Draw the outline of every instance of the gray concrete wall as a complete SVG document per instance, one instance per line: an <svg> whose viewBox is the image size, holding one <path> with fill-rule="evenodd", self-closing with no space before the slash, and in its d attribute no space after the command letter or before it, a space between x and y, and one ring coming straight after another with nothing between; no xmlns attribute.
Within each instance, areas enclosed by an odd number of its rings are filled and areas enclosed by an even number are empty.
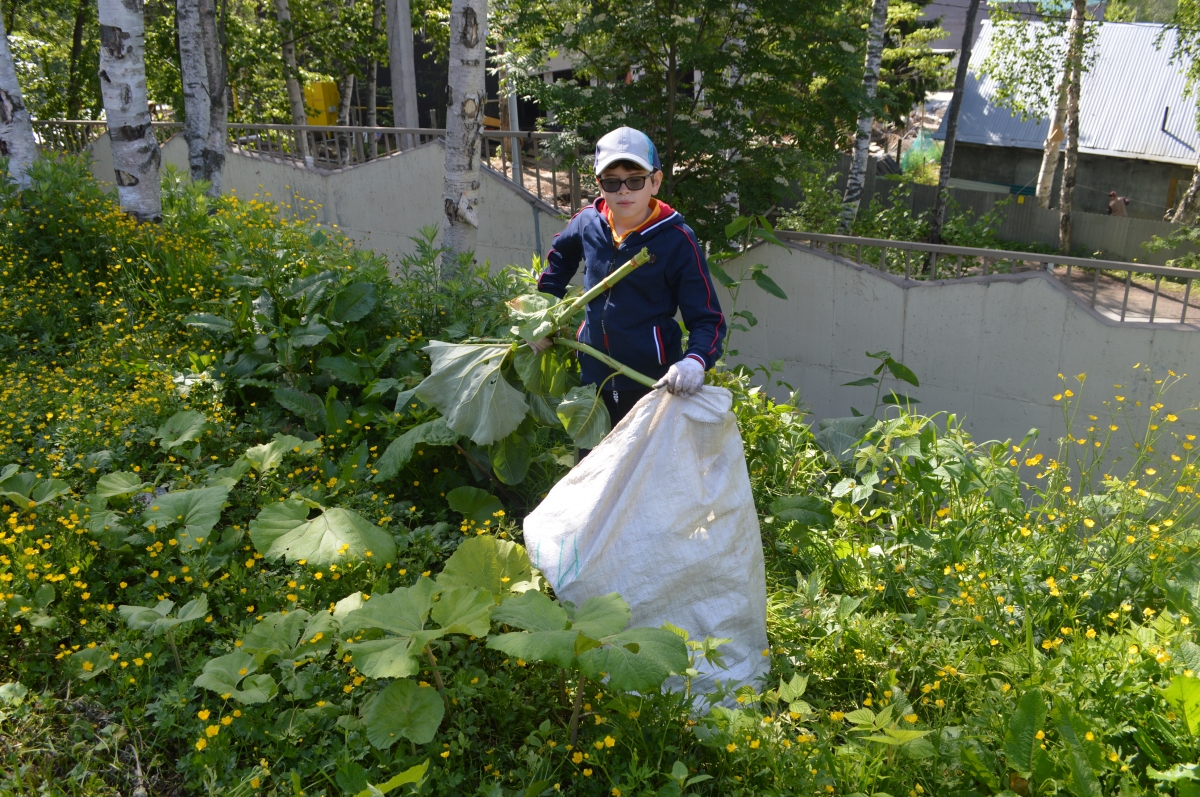
<svg viewBox="0 0 1200 797"><path fill-rule="evenodd" d="M741 353L734 361L754 366L782 360L782 378L794 385L817 419L850 416L850 406L869 414L874 402L875 388L841 386L869 375L878 362L864 355L884 349L913 370L922 384L916 389L891 380L884 384L920 399L920 411L957 413L977 439L1020 439L1031 427L1041 429L1043 442L1061 437L1065 430L1060 405L1051 398L1065 387L1057 375L1088 374L1082 391L1072 379L1070 386L1082 398L1084 409L1108 418L1103 402L1123 394L1129 406L1141 399L1144 409L1150 402L1153 380L1166 377L1168 369L1192 375L1168 395L1166 405L1177 411L1196 406L1200 397L1200 328L1173 324L1114 324L1071 297L1058 281L1038 272L925 283L909 282L803 247L760 246L726 265L731 274L761 261L790 298L784 302L750 285L743 289L738 309L749 309L760 322L748 332L734 332L732 347ZM1179 412L1179 430L1197 431L1200 424L1195 412ZM723 292L724 309L730 313L728 295ZM1150 375L1133 367L1150 365Z"/></svg>
<svg viewBox="0 0 1200 797"><path fill-rule="evenodd" d="M394 264L416 248L409 239L427 225L441 225L444 149L440 142L435 142L370 163L334 171L320 171L234 151L228 152L224 180L225 191L241 198L278 202L283 212L294 217L310 219L342 231L358 245L386 256ZM528 268L535 254L546 255L554 234L563 228L567 220L550 206L485 168L479 209L480 223L476 253L479 262L489 262L494 272L512 263ZM93 173L102 182L113 183L112 159L106 135L92 145ZM162 146L162 160L187 172L187 152L183 137L176 135Z"/></svg>

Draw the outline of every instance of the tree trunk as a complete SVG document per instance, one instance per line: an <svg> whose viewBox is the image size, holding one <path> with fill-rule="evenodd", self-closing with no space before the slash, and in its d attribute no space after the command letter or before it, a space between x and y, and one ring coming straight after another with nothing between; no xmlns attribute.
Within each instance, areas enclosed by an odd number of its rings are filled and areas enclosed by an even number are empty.
<svg viewBox="0 0 1200 797"><path fill-rule="evenodd" d="M838 234L848 234L861 203L869 157L869 145L874 122L872 107L875 101L884 40L889 0L874 0L868 32L863 88L867 107L858 118L854 150L845 190L841 215L838 226Z"/></svg>
<svg viewBox="0 0 1200 797"><path fill-rule="evenodd" d="M366 115L365 126L374 127L378 126L377 115L377 86L378 62L373 58L368 61L366 79ZM373 8L372 27L374 31L380 31L382 24L382 0L373 0ZM378 157L378 142L375 134L371 132L369 140L369 155L372 160Z"/></svg>
<svg viewBox="0 0 1200 797"><path fill-rule="evenodd" d="M299 82L299 73L294 42L294 32L290 12L289 0L275 0L276 15L281 31L283 41L282 50L286 72L286 86L293 126L307 126L307 113L302 88ZM297 155L305 160L309 158L307 132L302 130L296 133Z"/></svg>
<svg viewBox="0 0 1200 797"><path fill-rule="evenodd" d="M1050 127L1043 145L1043 155L1035 193L1039 207L1045 209L1050 207L1053 179L1060 157L1060 145L1064 137L1063 128L1066 113L1068 76L1069 65L1064 63L1063 74L1056 89L1056 100L1050 121Z"/></svg>
<svg viewBox="0 0 1200 797"><path fill-rule="evenodd" d="M1085 38L1086 0L1074 0L1069 30L1069 40L1067 56L1069 81L1067 85L1066 118L1066 134L1067 146L1063 170L1060 198L1059 248L1062 254L1069 255L1071 246L1073 197L1076 180L1076 173L1079 139L1079 117L1080 89Z"/></svg>
<svg viewBox="0 0 1200 797"><path fill-rule="evenodd" d="M1200 213L1200 163L1198 163L1189 187L1170 217L1171 222L1190 225L1195 223Z"/></svg>
<svg viewBox="0 0 1200 797"><path fill-rule="evenodd" d="M973 42L973 32L980 0L970 0L966 14L965 27L960 51L952 97L947 110L945 139L940 166L938 188L931 222L930 243L937 244L941 242L941 232L944 221L945 209L956 139L958 121Z"/></svg>
<svg viewBox="0 0 1200 797"><path fill-rule="evenodd" d="M214 0L176 0L176 10L184 104L183 134L188 146L190 176L193 181L206 181L210 184L208 195L219 196L222 182L227 124L227 109L225 103L225 69L224 58L218 35Z"/></svg>
<svg viewBox="0 0 1200 797"><path fill-rule="evenodd" d="M399 127L416 128L420 126L418 115L413 37L410 0L387 0L386 8L393 114L393 125ZM416 144L412 136L403 136L401 146L406 150Z"/></svg>
<svg viewBox="0 0 1200 797"><path fill-rule="evenodd" d="M445 224L442 244L447 250L443 260L443 274L450 275L456 270L459 257L474 250L478 221L477 208L480 192L479 152L485 95L485 68L487 29L487 0L453 0L451 14L447 124L445 155L444 203Z"/></svg>
<svg viewBox="0 0 1200 797"><path fill-rule="evenodd" d="M81 73L79 61L82 55L82 44L84 28L86 23L88 0L79 0L76 10L69 61L66 103L66 115L68 119L78 119L81 112Z"/></svg>
<svg viewBox="0 0 1200 797"><path fill-rule="evenodd" d="M160 151L152 128L146 88L144 18L142 0L98 0L100 34L100 82L121 208L140 222L161 222Z"/></svg>
<svg viewBox="0 0 1200 797"><path fill-rule="evenodd" d="M15 66L2 20L0 20L0 157L9 157L8 174L20 190L31 186L28 171L37 156L37 147L32 128L29 111L24 105L15 70Z"/></svg>

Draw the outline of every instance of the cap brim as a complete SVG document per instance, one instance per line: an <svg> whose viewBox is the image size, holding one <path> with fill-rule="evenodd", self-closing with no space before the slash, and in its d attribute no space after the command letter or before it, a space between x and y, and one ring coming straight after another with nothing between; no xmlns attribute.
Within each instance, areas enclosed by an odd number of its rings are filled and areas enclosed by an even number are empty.
<svg viewBox="0 0 1200 797"><path fill-rule="evenodd" d="M599 175L612 164L621 161L629 161L652 173L655 171L655 167L646 161L643 157L628 153L616 153L608 156L596 163L595 168L595 174Z"/></svg>

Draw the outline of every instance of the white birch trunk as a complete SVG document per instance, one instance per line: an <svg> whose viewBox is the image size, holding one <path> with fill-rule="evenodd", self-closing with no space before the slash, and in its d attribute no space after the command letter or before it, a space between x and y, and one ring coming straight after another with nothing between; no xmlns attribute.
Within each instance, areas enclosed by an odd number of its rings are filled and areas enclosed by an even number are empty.
<svg viewBox="0 0 1200 797"><path fill-rule="evenodd" d="M859 116L851 165L847 180L838 230L839 234L848 234L861 203L869 160L869 147L874 120L873 113L865 112ZM889 0L874 0L869 28L863 82L863 89L868 105L872 105L876 96L885 32Z"/></svg>
<svg viewBox="0 0 1200 797"><path fill-rule="evenodd" d="M1079 107L1085 40L1086 0L1074 0L1068 35L1067 72L1068 77L1066 107L1066 145L1060 195L1059 249L1061 254L1069 255L1072 236L1073 193L1075 188L1079 138Z"/></svg>
<svg viewBox="0 0 1200 797"><path fill-rule="evenodd" d="M1043 155L1036 187L1035 195L1040 208L1049 209L1051 200L1053 180L1059 159L1061 143L1064 137L1063 128L1066 112L1069 63L1064 61L1064 72L1055 91L1055 102L1050 120L1050 127L1043 145Z"/></svg>
<svg viewBox="0 0 1200 797"><path fill-rule="evenodd" d="M112 153L119 198L122 209L140 222L161 221L160 151L152 128L146 88L144 19L142 0L99 0L98 9L100 32L100 83Z"/></svg>
<svg viewBox="0 0 1200 797"><path fill-rule="evenodd" d="M290 6L288 0L275 0L276 14L283 40L282 50L287 74L285 80L293 126L307 126L307 113L302 89L298 79L298 67L294 42L294 31L291 23ZM301 130L296 133L297 156L307 160L309 155L307 131Z"/></svg>
<svg viewBox="0 0 1200 797"><path fill-rule="evenodd" d="M442 244L448 250L443 261L443 274L454 273L459 255L474 251L478 224L477 208L480 196L479 146L483 121L487 27L487 0L452 0L448 95L445 157L444 200L445 225Z"/></svg>
<svg viewBox="0 0 1200 797"><path fill-rule="evenodd" d="M1182 224L1194 224L1200 214L1200 162L1198 162L1193 177L1187 190L1178 204L1169 215L1171 222Z"/></svg>
<svg viewBox="0 0 1200 797"><path fill-rule="evenodd" d="M207 139L203 155L203 169L202 178L210 183L209 196L216 197L221 194L223 182L223 170L228 139L227 68L221 34L218 27L215 0L200 0L200 16L208 78L210 112Z"/></svg>
<svg viewBox="0 0 1200 797"><path fill-rule="evenodd" d="M227 122L224 57L218 38L214 0L176 0L176 10L184 104L183 134L188 146L189 170L192 181L204 180L210 183L208 194L214 197L220 194L225 153Z"/></svg>
<svg viewBox="0 0 1200 797"><path fill-rule="evenodd" d="M29 111L24 105L15 70L15 65L9 46L2 16L0 14L0 157L8 157L8 173L20 190L31 186L28 171L38 155L36 142L32 129Z"/></svg>
<svg viewBox="0 0 1200 797"><path fill-rule="evenodd" d="M413 36L410 0L386 0L387 29L394 126L412 128L420 128L417 100ZM412 136L403 136L402 147L408 149L416 144Z"/></svg>
<svg viewBox="0 0 1200 797"><path fill-rule="evenodd" d="M365 126L372 127L377 127L377 84L378 62L373 58L368 61L366 81L366 115ZM373 0L373 8L372 27L374 31L380 31L382 24L382 0ZM372 132L369 139L369 156L372 160L378 157L378 143L376 135Z"/></svg>

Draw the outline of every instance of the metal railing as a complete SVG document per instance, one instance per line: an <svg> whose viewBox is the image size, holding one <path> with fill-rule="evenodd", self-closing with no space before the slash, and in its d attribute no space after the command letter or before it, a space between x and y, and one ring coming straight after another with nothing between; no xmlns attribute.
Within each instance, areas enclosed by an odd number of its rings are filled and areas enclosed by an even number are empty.
<svg viewBox="0 0 1200 797"><path fill-rule="evenodd" d="M381 127L255 124L230 123L229 145L242 153L327 170L333 170L366 163L417 147L447 135L443 129ZM578 171L549 144L561 134L551 132L483 130L481 145L481 159L484 164L561 212L576 212L586 200ZM50 151L77 153L83 151L108 128L104 120L39 120L32 122L41 147ZM153 122L153 127L160 145L182 129L182 124L175 122Z"/></svg>
<svg viewBox="0 0 1200 797"><path fill-rule="evenodd" d="M1077 299L1109 318L1120 322L1187 323L1189 309L1200 309L1200 300L1191 296L1193 280L1200 278L1200 271L1171 267L1040 253L990 249L780 230L775 233L782 240L807 244L862 265L902 277L908 281L931 281L1036 271L1043 271L1061 280Z"/></svg>

